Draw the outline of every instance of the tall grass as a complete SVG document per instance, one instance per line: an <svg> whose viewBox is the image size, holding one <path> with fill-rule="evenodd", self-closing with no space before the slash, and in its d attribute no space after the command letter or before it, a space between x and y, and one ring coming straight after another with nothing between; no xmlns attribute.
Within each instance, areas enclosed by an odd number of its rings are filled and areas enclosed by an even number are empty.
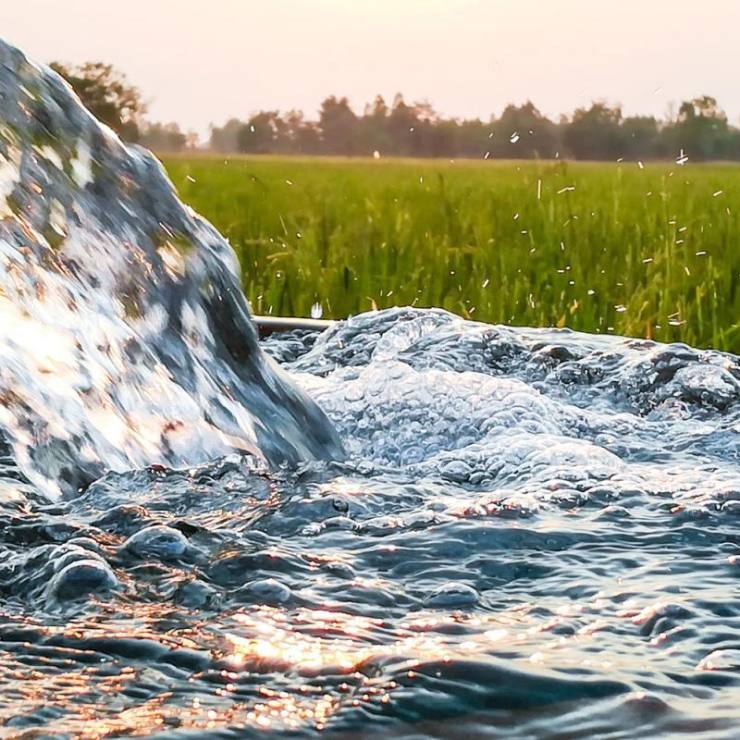
<svg viewBox="0 0 740 740"><path fill-rule="evenodd" d="M474 319L520 325L563 326L591 332L616 333L739 351L740 347L740 168L721 165L612 164L336 160L312 159L190 157L169 159L165 164L183 199L213 222L229 239L240 259L245 291L256 313L307 316L318 302L325 316L342 317L370 309L398 305L439 306Z"/></svg>

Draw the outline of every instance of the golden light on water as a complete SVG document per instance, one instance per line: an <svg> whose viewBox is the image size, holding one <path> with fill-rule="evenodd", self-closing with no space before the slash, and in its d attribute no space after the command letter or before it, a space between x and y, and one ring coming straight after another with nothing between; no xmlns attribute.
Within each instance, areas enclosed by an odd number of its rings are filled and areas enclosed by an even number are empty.
<svg viewBox="0 0 740 740"><path fill-rule="evenodd" d="M157 727L187 730L234 729L272 730L327 727L334 716L349 707L371 707L381 712L398 700L398 691L448 664L505 660L512 647L519 655L527 647L528 665L542 669L557 664L589 667L582 654L584 640L598 640L607 599L602 593L589 602L574 603L547 614L534 604L514 604L494 614L417 612L400 622L324 609L250 606L212 618L197 616L173 629L173 616L159 605L98 604L105 613L99 622L86 622L84 616L56 628L26 625L44 633L40 644L28 642L13 650L0 645L0 687L15 715L53 714L44 720L44 732L73 732L75 737L90 740L123 734L132 737L149 735ZM612 601L613 615L637 623L673 608L659 603L623 614ZM617 652L594 655L593 665L614 672L632 658ZM186 669L178 661L178 655L184 656ZM571 633L559 631L570 624ZM580 646L572 656L568 648ZM0 724L12 718L6 713Z"/></svg>

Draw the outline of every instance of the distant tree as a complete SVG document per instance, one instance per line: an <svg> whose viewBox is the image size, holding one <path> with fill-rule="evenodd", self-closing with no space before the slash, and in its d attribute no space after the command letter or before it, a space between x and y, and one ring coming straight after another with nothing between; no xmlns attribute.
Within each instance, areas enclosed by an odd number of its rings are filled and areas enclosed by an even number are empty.
<svg viewBox="0 0 740 740"><path fill-rule="evenodd" d="M302 111L298 110L290 110L285 117L285 136L287 137L289 150L293 152L305 154L316 154L320 152L321 144L321 139L317 124L314 122L306 120Z"/></svg>
<svg viewBox="0 0 740 740"><path fill-rule="evenodd" d="M621 107L609 107L605 102L594 102L589 109L579 108L574 112L571 122L566 128L564 134L564 142L567 148L575 158L589 160L610 160L618 158L620 154L622 135L620 128L622 117Z"/></svg>
<svg viewBox="0 0 740 740"><path fill-rule="evenodd" d="M389 109L384 99L381 95L377 95L374 100L373 104L370 106L366 106L366 110L365 115L370 117L380 122L384 122L389 114Z"/></svg>
<svg viewBox="0 0 740 740"><path fill-rule="evenodd" d="M357 116L352 110L346 97L339 99L333 95L322 102L319 117L319 125L324 143L326 152L350 156L356 153L357 135L358 135Z"/></svg>
<svg viewBox="0 0 740 740"><path fill-rule="evenodd" d="M625 118L621 123L621 145L620 156L628 160L640 160L661 157L665 152L661 137L661 131L657 120L653 117L636 116Z"/></svg>
<svg viewBox="0 0 740 740"><path fill-rule="evenodd" d="M127 76L110 65L100 62L88 62L76 66L53 62L50 67L67 80L88 110L127 141L137 141L139 133L138 128L140 120L146 109L139 90L128 83Z"/></svg>
<svg viewBox="0 0 740 740"><path fill-rule="evenodd" d="M358 135L357 148L359 153L366 156L372 155L376 151L385 155L393 153L393 141L388 129L389 108L382 96L377 95L372 103L366 104L364 114L358 122Z"/></svg>
<svg viewBox="0 0 740 740"><path fill-rule="evenodd" d="M527 101L523 106L508 105L495 125L495 156L519 158L553 158L558 148L558 139L555 124L544 116L531 101Z"/></svg>
<svg viewBox="0 0 740 740"><path fill-rule="evenodd" d="M239 128L237 136L237 151L244 153L251 153L264 154L281 150L281 145L286 137L287 126L280 116L278 111L272 111L262 111L251 116L247 123Z"/></svg>
<svg viewBox="0 0 740 740"><path fill-rule="evenodd" d="M241 129L247 124L235 118L231 118L221 127L211 126L210 131L210 148L215 151L223 153L230 153L238 151L238 145Z"/></svg>
<svg viewBox="0 0 740 740"><path fill-rule="evenodd" d="M732 145L734 140L729 129L727 117L719 107L715 98L705 95L682 103L678 111L678 119L666 130L666 136L674 153L678 153L682 150L693 160L704 160L726 158L732 156Z"/></svg>
<svg viewBox="0 0 740 740"><path fill-rule="evenodd" d="M393 153L404 156L419 156L419 137L418 130L420 122L416 106L409 106L405 102L402 94L397 93L387 120L387 128L392 144Z"/></svg>
<svg viewBox="0 0 740 740"><path fill-rule="evenodd" d="M458 156L483 159L490 156L494 150L495 140L495 121L485 123L478 119L460 121L456 128L456 138L457 144L453 156Z"/></svg>
<svg viewBox="0 0 740 740"><path fill-rule="evenodd" d="M138 143L156 152L179 152L186 148L189 144L188 135L182 132L177 123L152 123L144 121L139 126L139 139Z"/></svg>
<svg viewBox="0 0 740 740"><path fill-rule="evenodd" d="M428 156L437 158L444 157L454 157L458 156L459 148L460 126L457 120L451 119L447 120L443 119L435 123L431 132L431 138Z"/></svg>

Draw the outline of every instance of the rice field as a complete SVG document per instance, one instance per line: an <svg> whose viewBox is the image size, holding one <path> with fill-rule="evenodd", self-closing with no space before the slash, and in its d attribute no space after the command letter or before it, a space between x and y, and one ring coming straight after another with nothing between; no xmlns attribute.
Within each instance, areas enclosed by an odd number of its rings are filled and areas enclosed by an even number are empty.
<svg viewBox="0 0 740 740"><path fill-rule="evenodd" d="M398 305L439 306L472 319L515 325L568 327L589 332L613 333L740 352L740 167L725 165L603 163L308 159L268 157L227 158L192 156L166 159L165 165L182 198L215 224L233 245L241 264L244 289L255 313L341 318L371 309Z"/></svg>

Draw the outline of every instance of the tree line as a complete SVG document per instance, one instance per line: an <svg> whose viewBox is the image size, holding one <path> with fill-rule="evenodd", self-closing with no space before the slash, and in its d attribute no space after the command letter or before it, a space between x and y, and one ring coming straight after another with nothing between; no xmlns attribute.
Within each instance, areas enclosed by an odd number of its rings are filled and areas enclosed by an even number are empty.
<svg viewBox="0 0 740 740"><path fill-rule="evenodd" d="M652 116L624 116L621 107L596 101L554 121L543 115L531 101L521 105L508 105L500 116L485 121L442 117L428 101L409 103L398 93L389 105L380 95L358 115L345 97L330 96L322 102L316 120L306 118L302 111L259 111L242 120L232 119L210 130L209 148L219 153L470 158L614 160L621 159L643 161L673 158L699 160L740 160L740 129L732 126L714 98L706 95L685 101L663 121ZM55 63L51 66L68 80L88 108L124 138L160 152L178 152L198 145L196 135L183 133L176 123L149 122L140 92L128 83L124 74L104 63L88 63L76 67Z"/></svg>
<svg viewBox="0 0 740 740"><path fill-rule="evenodd" d="M353 156L391 156L414 157L537 159L571 158L581 160L651 160L688 157L694 160L740 160L740 129L731 126L714 97L703 96L682 103L673 117L664 121L651 116L624 116L621 107L595 102L555 121L544 116L532 102L507 106L500 117L493 116L487 121L444 118L427 102L408 104L399 93L390 106L380 95L357 116L346 98L331 96L322 102L317 120L307 120L299 110L282 115L277 111L261 111L242 121L235 119L211 129L210 148L222 153L279 154L315 154Z"/></svg>

